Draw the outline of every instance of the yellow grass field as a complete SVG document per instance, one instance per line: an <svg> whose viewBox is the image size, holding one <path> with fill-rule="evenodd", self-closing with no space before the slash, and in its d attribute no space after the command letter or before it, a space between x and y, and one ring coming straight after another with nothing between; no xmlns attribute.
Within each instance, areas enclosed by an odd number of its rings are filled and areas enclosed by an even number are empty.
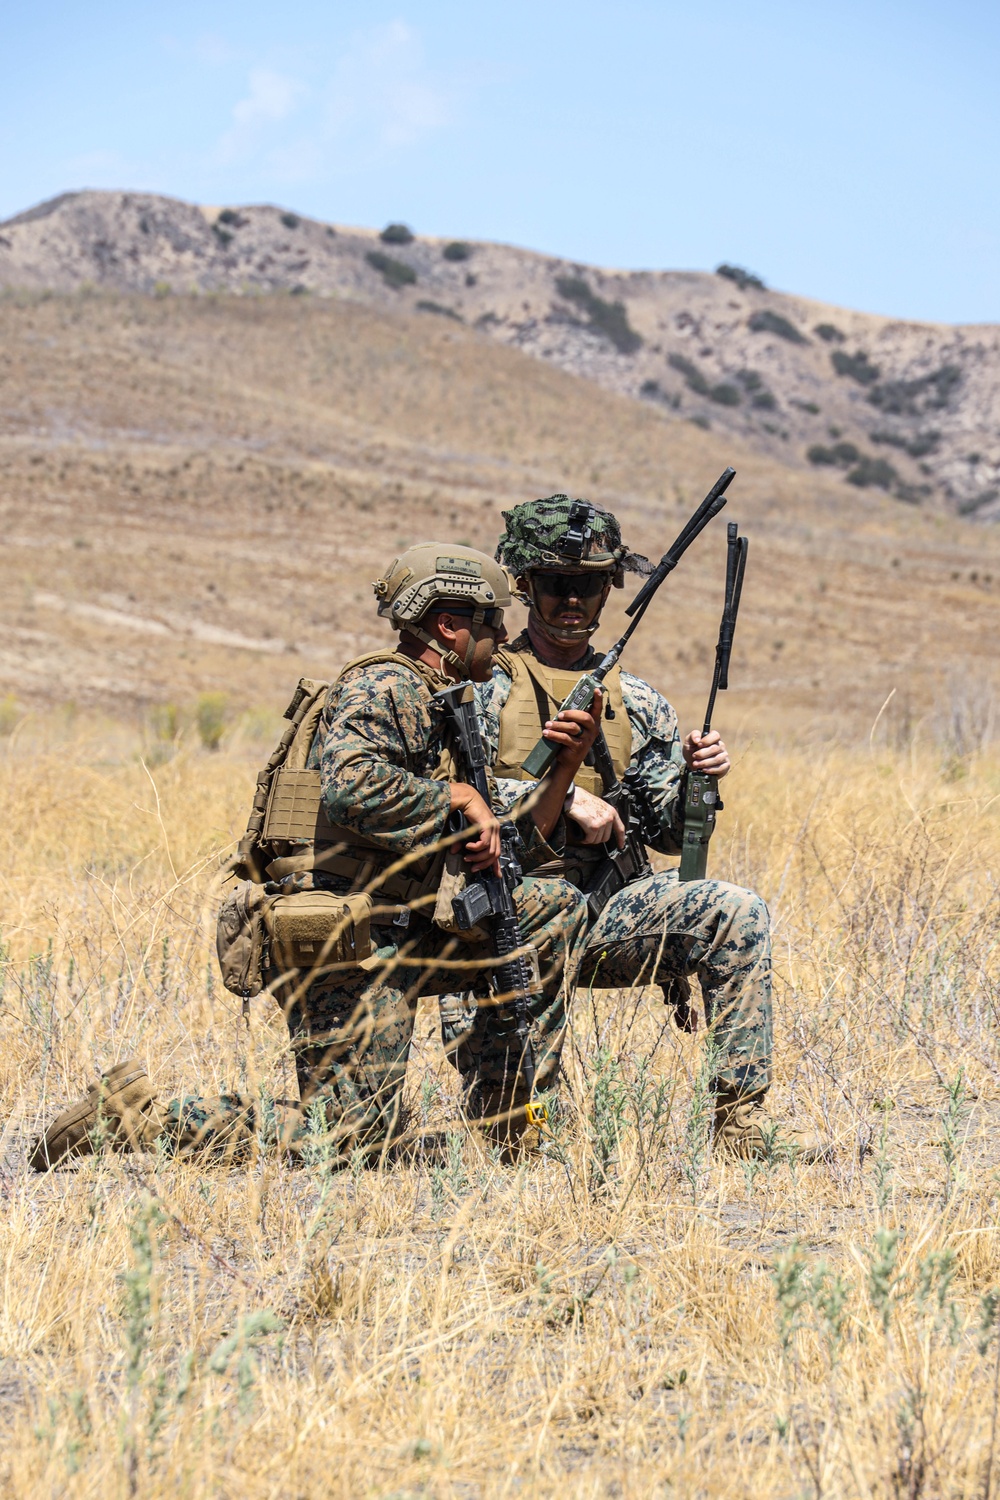
<svg viewBox="0 0 1000 1500"><path fill-rule="evenodd" d="M881 722L870 744L775 748L760 736L740 750L711 859L712 872L757 887L771 904L776 936L777 1109L828 1128L838 1144L832 1164L805 1169L782 1158L748 1167L712 1160L706 1149L703 1040L675 1032L654 989L577 995L566 1058L565 1109L546 1158L515 1170L481 1158L462 1134L455 1080L439 1049L433 1006L421 1010L407 1093L419 1137L410 1155L377 1171L284 1166L266 1151L242 1169L114 1155L38 1179L27 1174L24 1149L37 1126L118 1058L143 1057L157 1088L293 1092L282 1018L265 996L254 1003L249 1032L213 970L218 861L238 835L271 732L244 720L209 754L191 732L170 746L108 721L53 713L26 719L0 743L3 890L0 1379L0 1489L8 1496L262 1497L739 1496L988 1496L1000 1490L996 1427L1000 1346L998 869L1000 764L985 732Z"/></svg>

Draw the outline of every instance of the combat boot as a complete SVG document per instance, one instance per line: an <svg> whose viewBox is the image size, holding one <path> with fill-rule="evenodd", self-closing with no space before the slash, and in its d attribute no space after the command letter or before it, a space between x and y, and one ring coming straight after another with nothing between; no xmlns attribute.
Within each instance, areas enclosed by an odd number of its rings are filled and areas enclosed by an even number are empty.
<svg viewBox="0 0 1000 1500"><path fill-rule="evenodd" d="M784 1157L798 1164L808 1165L829 1159L832 1154L831 1142L807 1127L792 1127L774 1119L765 1113L762 1094L744 1095L721 1090L716 1097L714 1137L716 1149L726 1154L745 1159L772 1160Z"/></svg>
<svg viewBox="0 0 1000 1500"><path fill-rule="evenodd" d="M30 1168L38 1172L46 1171L69 1160L93 1154L94 1149L105 1142L120 1150L151 1150L165 1127L164 1116L157 1103L144 1068L136 1059L120 1062L89 1089L85 1098L59 1115L33 1146L29 1159Z"/></svg>
<svg viewBox="0 0 1000 1500"><path fill-rule="evenodd" d="M467 1104L467 1113L475 1125L480 1139L487 1148L498 1151L500 1160L504 1165L512 1165L539 1152L542 1136L539 1106L530 1107L526 1094L519 1090L513 1094L501 1088L478 1085L470 1093Z"/></svg>

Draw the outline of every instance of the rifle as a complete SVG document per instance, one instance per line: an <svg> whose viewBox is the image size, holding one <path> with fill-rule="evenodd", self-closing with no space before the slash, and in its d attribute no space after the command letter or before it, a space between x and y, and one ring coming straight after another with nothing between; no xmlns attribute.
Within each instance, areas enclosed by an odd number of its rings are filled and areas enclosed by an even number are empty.
<svg viewBox="0 0 1000 1500"><path fill-rule="evenodd" d="M727 468L694 513L626 610L630 623L623 634L592 671L584 673L561 705L555 717L570 709L589 710L607 675L620 659L625 646L639 624L655 592L677 564L688 547L710 521L727 504L724 493L735 476L735 470ZM541 737L523 763L522 768L529 778L540 779L550 769L560 748Z"/></svg>
<svg viewBox="0 0 1000 1500"><path fill-rule="evenodd" d="M718 796L717 778L702 772L688 771L686 784L683 833L679 878L682 882L706 878L708 845L714 829L716 814L724 806ZM710 731L717 693L728 688L728 672L748 550L748 538L738 536L738 523L729 523L727 530L727 560L725 596L716 651L714 674L703 729L703 736Z"/></svg>
<svg viewBox="0 0 1000 1500"><path fill-rule="evenodd" d="M593 762L603 784L602 796L619 814L626 829L623 848L618 848L613 837L604 845L605 857L584 889L591 922L595 922L612 897L627 885L653 874L646 846L657 837L659 830L641 774L636 767L628 767L619 781L602 729L592 749Z"/></svg>
<svg viewBox="0 0 1000 1500"><path fill-rule="evenodd" d="M454 898L452 907L456 925L465 932L481 924L488 928L492 953L497 962L492 971L492 985L499 1003L513 1003L519 1054L512 1076L521 1070L528 1093L527 1117L530 1123L544 1123L544 1108L530 1103L535 1089L535 1061L528 1028L529 998L539 990L536 971L528 959L520 931L513 893L521 883L522 871L514 850L519 835L511 822L500 823L501 850L498 875L487 869L471 873L464 891ZM439 691L433 697L441 704L455 740L462 775L491 806L485 754L472 684L464 681ZM463 814L457 810L450 815L449 829L456 833L468 824Z"/></svg>

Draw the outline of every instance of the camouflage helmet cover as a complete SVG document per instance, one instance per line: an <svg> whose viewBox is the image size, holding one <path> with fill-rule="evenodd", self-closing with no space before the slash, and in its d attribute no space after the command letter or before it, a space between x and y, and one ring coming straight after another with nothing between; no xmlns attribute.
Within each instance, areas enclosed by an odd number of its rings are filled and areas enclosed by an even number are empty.
<svg viewBox="0 0 1000 1500"><path fill-rule="evenodd" d="M625 570L645 574L652 570L648 559L632 552L622 543L620 526L615 516L596 503L557 494L546 498L525 502L502 514L507 527L497 546L496 559L507 566L516 577L527 576L532 569L543 568L576 571L604 570L612 573L614 586L621 587Z"/></svg>

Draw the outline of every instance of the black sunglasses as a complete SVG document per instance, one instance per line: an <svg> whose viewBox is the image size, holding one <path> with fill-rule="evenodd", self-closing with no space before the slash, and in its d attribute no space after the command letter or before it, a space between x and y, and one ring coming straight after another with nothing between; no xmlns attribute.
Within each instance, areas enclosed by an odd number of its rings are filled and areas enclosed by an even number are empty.
<svg viewBox="0 0 1000 1500"><path fill-rule="evenodd" d="M609 576L606 572L570 573L548 573L536 571L533 575L533 580L540 591L551 597L586 599L593 598L599 595L609 581Z"/></svg>

